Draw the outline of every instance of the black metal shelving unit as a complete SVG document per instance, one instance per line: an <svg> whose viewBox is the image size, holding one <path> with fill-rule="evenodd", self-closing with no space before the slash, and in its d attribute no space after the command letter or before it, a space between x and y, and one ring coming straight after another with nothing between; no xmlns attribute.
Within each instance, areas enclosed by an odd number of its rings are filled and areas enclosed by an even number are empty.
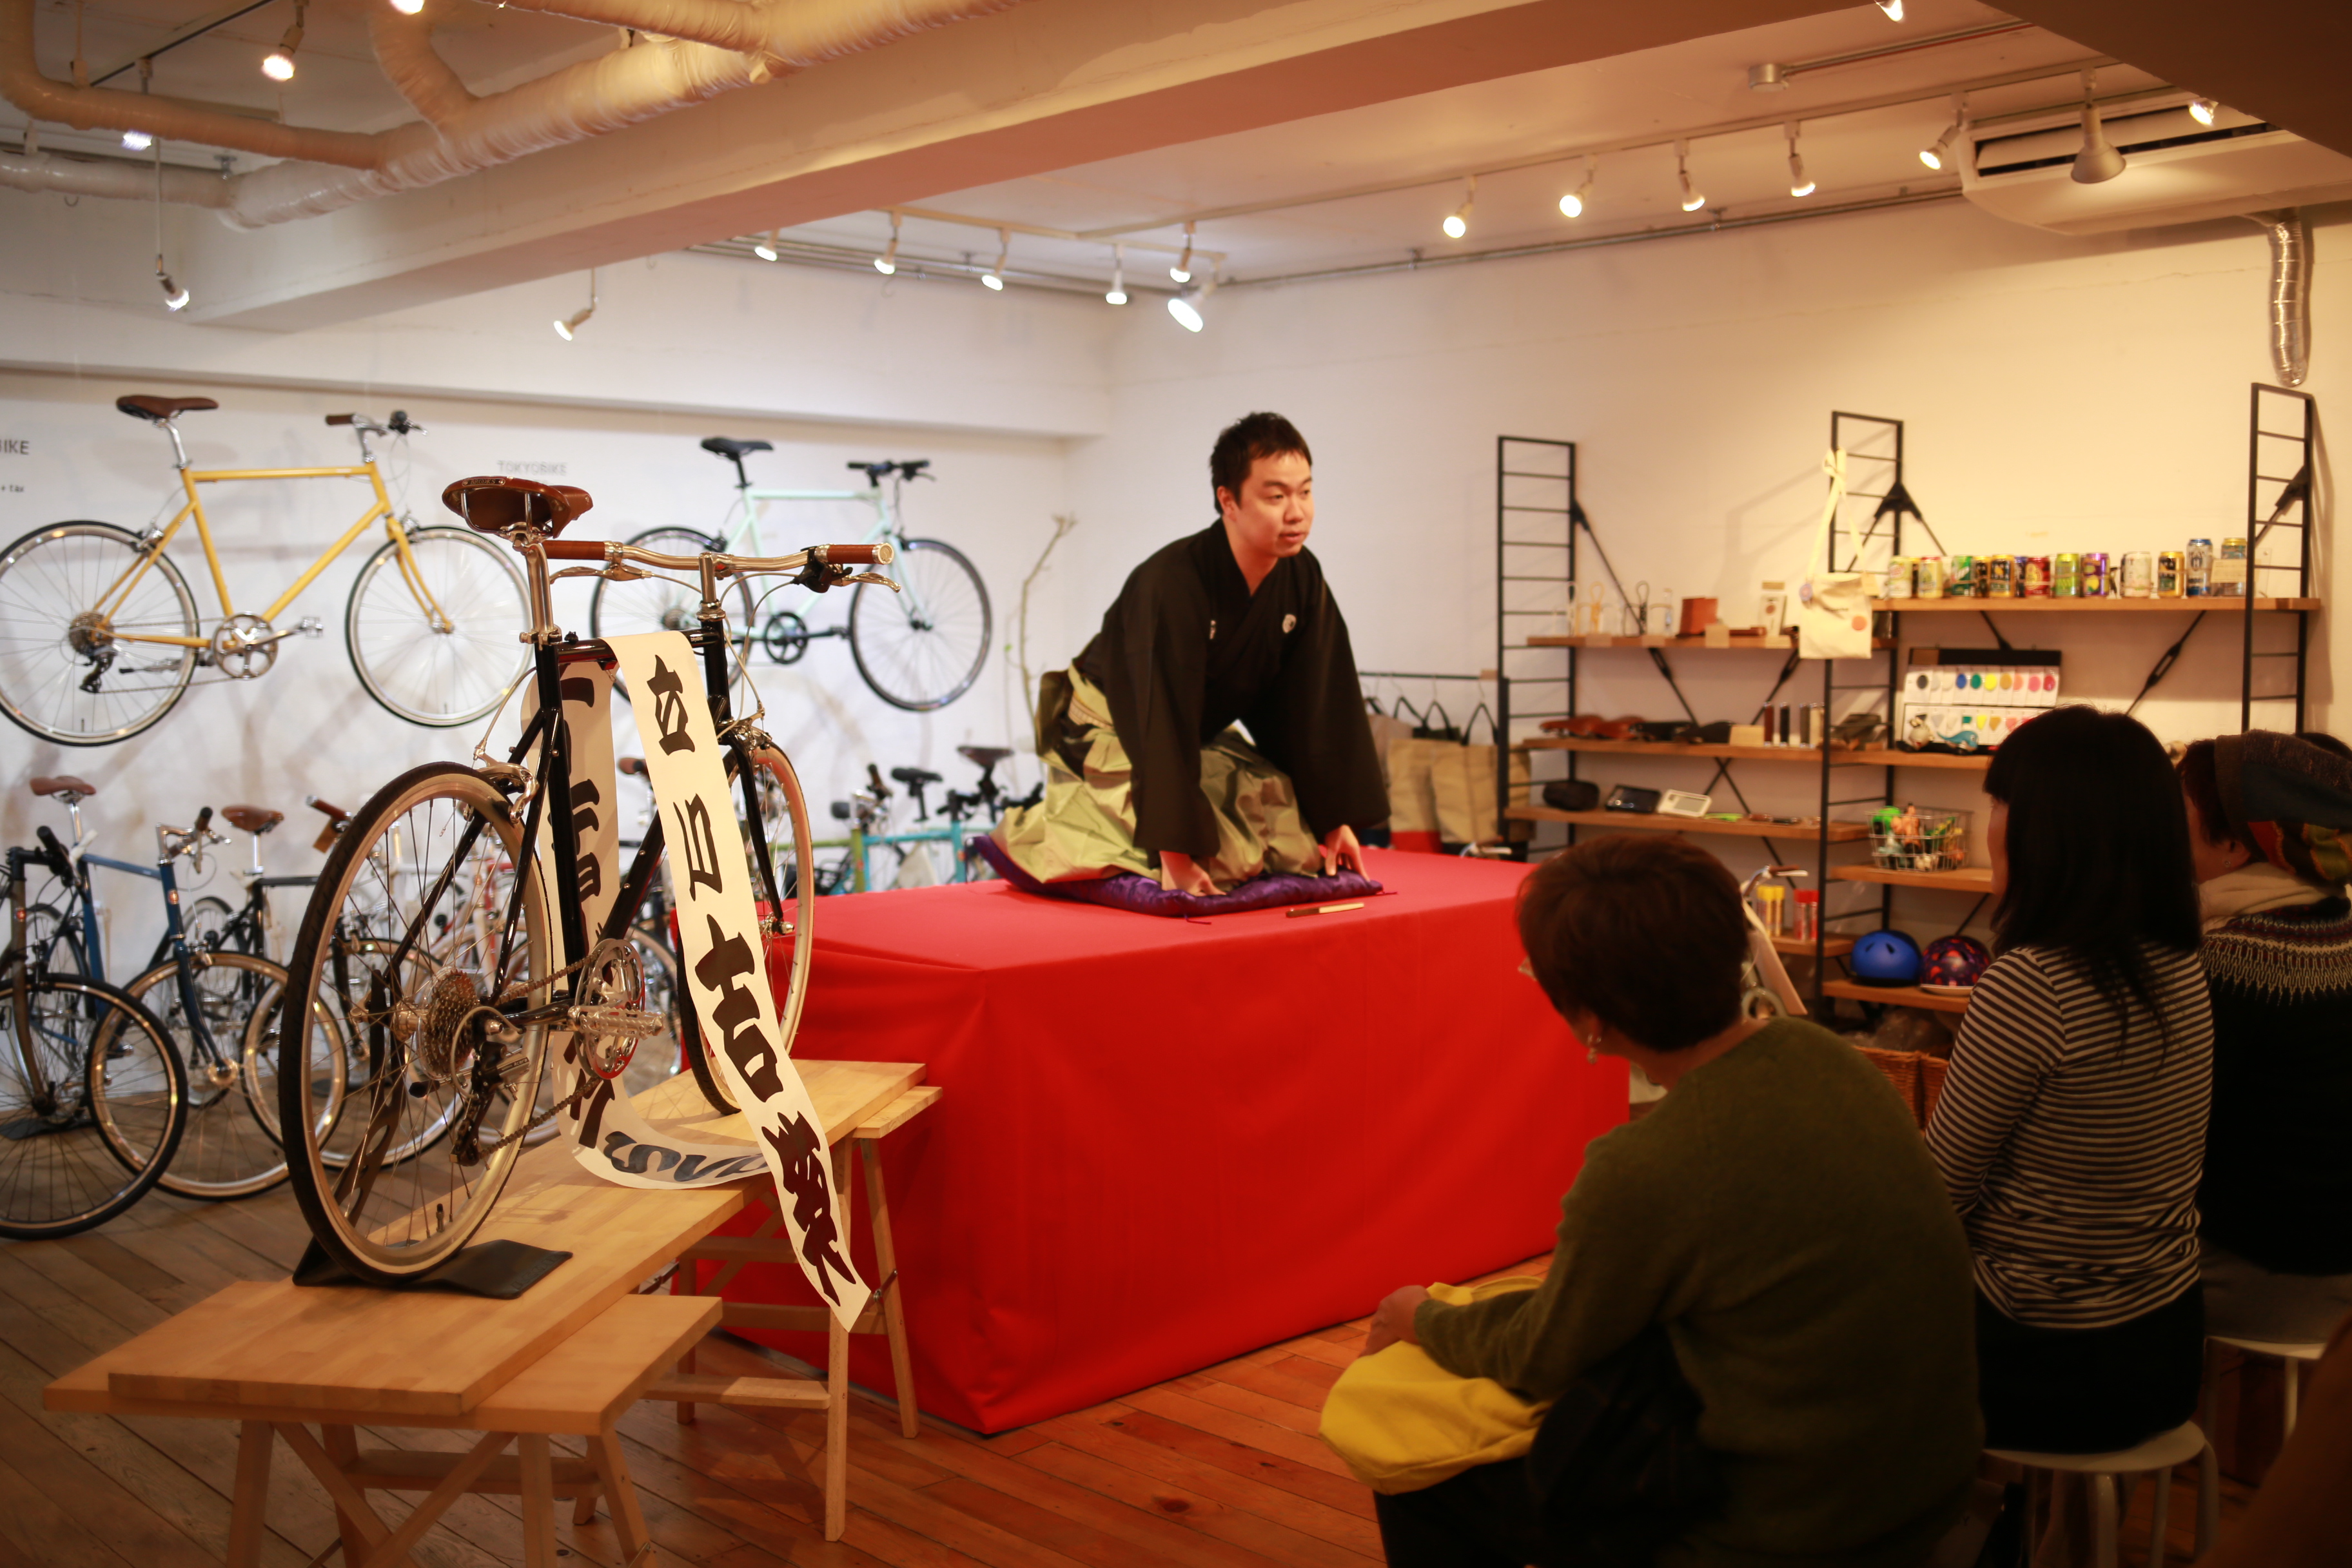
<svg viewBox="0 0 2352 1568"><path fill-rule="evenodd" d="M1578 579L1577 531L1583 518L1577 498L1578 447L1570 441L1500 435L1496 447L1496 710L1497 821L1507 822L1512 810L1510 750L1527 734L1538 734L1543 719L1570 716L1575 710L1577 670L1571 655L1563 674L1550 674L1537 665L1537 650L1529 647L1530 623L1546 624L1562 609L1538 601L1557 588L1564 607L1568 585ZM1531 843L1517 847L1520 859L1537 846ZM1534 780L1530 795L1544 782Z"/></svg>

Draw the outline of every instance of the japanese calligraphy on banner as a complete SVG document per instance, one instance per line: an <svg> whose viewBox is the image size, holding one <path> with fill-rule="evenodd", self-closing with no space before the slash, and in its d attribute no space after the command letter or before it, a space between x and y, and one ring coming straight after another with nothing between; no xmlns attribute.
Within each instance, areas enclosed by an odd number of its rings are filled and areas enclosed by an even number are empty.
<svg viewBox="0 0 2352 1568"><path fill-rule="evenodd" d="M700 660L683 634L666 632L607 640L636 700L633 704L666 843L666 862L677 922L683 981L712 1065L753 1130L758 1148L685 1141L650 1126L609 1079L595 1079L574 1108L573 1154L583 1166L619 1184L648 1188L700 1187L740 1178L765 1165L775 1182L778 1207L807 1278L843 1325L854 1323L870 1296L842 1246L830 1154L821 1119L779 1041L782 1033L767 976L751 868L733 809L722 749L703 695ZM572 746L572 816L580 849L579 883L590 941L607 917L620 878L610 710L613 674L583 663L562 682L563 716ZM568 1040L559 1049L559 1093L564 1100L584 1067Z"/></svg>

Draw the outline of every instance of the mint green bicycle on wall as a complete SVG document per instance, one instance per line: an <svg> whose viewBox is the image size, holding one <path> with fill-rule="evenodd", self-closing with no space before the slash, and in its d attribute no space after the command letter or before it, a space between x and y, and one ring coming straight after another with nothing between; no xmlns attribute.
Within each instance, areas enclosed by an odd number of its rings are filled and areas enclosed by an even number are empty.
<svg viewBox="0 0 2352 1568"><path fill-rule="evenodd" d="M992 627L991 602L978 572L962 553L940 540L906 537L901 519L901 492L907 479L930 479L929 459L849 462L847 468L867 479L863 490L796 490L754 487L743 465L747 455L773 449L769 442L710 437L699 445L736 468L738 497L716 533L673 524L637 533L625 542L642 549L680 556L709 552L762 556L760 520L771 503L849 502L871 509L874 521L856 542L893 546L901 594L859 586L853 594L846 626L811 628L803 616L817 596L803 589L759 623L750 584L739 579L730 619L741 627L740 655L747 657L754 637L778 665L798 662L816 638L845 637L862 678L881 700L904 710L927 711L947 707L972 686L984 662ZM591 599L590 636L600 638L658 630L698 629L699 599L677 584L641 584L606 597L612 584L600 580Z"/></svg>

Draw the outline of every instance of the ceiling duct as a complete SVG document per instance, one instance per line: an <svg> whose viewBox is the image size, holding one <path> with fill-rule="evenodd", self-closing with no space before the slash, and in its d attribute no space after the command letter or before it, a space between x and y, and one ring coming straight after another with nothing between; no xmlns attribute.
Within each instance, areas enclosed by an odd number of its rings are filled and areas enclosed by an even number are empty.
<svg viewBox="0 0 2352 1568"><path fill-rule="evenodd" d="M2064 234L2086 235L2225 218L2352 197L2352 159L2242 114L2222 109L2210 128L2192 118L2180 93L2169 104L2103 104L2105 133L2126 162L2120 175L2095 184L2077 183L2072 171L2084 144L2080 104L1974 124L1968 129L1969 156L1961 162L1962 192L1972 204L2005 219Z"/></svg>
<svg viewBox="0 0 2352 1568"><path fill-rule="evenodd" d="M2284 385L2299 388L2306 379L2309 345L2310 238L2307 226L2298 212L2284 211L2252 215L2250 219L2264 228L2269 237L2273 264L2271 300L2271 345L2274 369Z"/></svg>
<svg viewBox="0 0 2352 1568"><path fill-rule="evenodd" d="M257 227L325 213L374 197L429 186L544 150L588 139L813 65L886 45L931 28L1009 9L1021 0L509 0L509 4L631 29L640 35L634 45L488 98L476 98L430 47L431 20L381 6L370 11L371 37L386 76L424 118L373 136L278 125L136 93L58 82L39 72L34 48L35 0L0 0L0 93L31 118L86 130L127 131L287 161L223 180L224 200L203 199L237 226ZM0 174L0 184L99 195L154 195L152 178L132 193L107 167L18 159ZM184 186L166 181L165 200L178 200Z"/></svg>

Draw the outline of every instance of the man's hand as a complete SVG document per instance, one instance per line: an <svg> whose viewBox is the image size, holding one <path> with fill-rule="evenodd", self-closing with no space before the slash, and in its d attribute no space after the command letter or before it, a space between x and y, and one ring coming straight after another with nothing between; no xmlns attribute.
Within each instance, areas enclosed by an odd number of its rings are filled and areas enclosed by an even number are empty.
<svg viewBox="0 0 2352 1568"><path fill-rule="evenodd" d="M1383 1299L1372 1318L1368 1337L1361 1354L1370 1354L1399 1342L1419 1343L1413 1324L1418 1307L1431 1297L1424 1288L1408 1285L1395 1289Z"/></svg>
<svg viewBox="0 0 2352 1568"><path fill-rule="evenodd" d="M1331 875L1337 868L1361 873L1363 869L1361 847L1350 826L1343 825L1324 837L1320 846L1324 875Z"/></svg>
<svg viewBox="0 0 2352 1568"><path fill-rule="evenodd" d="M1207 897L1215 894L1213 885L1206 871L1197 867L1189 856L1177 852L1162 850L1160 854L1160 882L1164 889Z"/></svg>

